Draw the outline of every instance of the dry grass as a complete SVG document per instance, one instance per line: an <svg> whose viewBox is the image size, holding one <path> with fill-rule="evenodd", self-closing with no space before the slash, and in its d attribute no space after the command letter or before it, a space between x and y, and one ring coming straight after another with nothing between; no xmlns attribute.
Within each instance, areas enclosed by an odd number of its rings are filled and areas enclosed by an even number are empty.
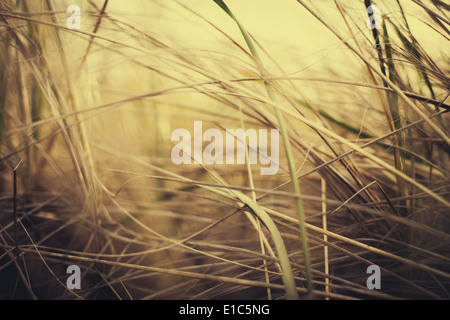
<svg viewBox="0 0 450 320"><path fill-rule="evenodd" d="M449 153L448 112L450 105L448 6L438 1L376 1L383 14L382 29L367 29L365 7L372 1L286 1L276 6L273 1L225 2L137 1L128 7L111 1L0 1L0 299L304 299L450 299ZM174 165L171 160L171 132L178 128L192 129L194 120L202 120L204 128L280 128L280 171L274 176L261 176L258 165ZM66 289L66 268L73 263L82 268L82 290ZM67 6L78 3L82 9L81 30L66 29ZM374 263L382 269L381 290L366 289L366 268ZM15 172L17 176L17 194L13 192Z"/></svg>

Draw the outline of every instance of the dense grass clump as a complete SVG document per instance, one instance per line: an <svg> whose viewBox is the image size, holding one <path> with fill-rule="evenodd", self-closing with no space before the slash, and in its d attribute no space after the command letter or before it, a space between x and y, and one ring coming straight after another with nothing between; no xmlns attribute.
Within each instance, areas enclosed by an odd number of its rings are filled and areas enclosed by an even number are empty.
<svg viewBox="0 0 450 320"><path fill-rule="evenodd" d="M440 1L417 0L411 1L270 1L135 1L131 4L109 1L54 1L0 0L0 299L450 299L450 207L449 66L449 6ZM279 129L279 171L272 175L260 175L261 162L250 164L252 141L245 139L245 164L175 164L170 157L176 144L171 137L175 129L186 128L194 138L194 121L202 121L203 130L214 129L226 138L228 129ZM81 289L66 288L68 265L81 266ZM369 290L366 284L370 264L381 268L381 290ZM68 28L68 6L75 4L81 8L80 28ZM380 11L366 10L375 4Z"/></svg>

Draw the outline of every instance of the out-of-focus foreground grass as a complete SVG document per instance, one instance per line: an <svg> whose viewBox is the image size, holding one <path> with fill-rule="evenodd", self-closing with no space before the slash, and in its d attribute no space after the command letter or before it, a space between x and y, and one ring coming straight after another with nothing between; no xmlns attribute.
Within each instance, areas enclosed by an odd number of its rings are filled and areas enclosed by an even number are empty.
<svg viewBox="0 0 450 320"><path fill-rule="evenodd" d="M276 299L293 298L342 299L449 298L450 283L449 122L449 6L441 1L295 1L291 0L213 1L83 1L54 1L0 0L0 298L75 299ZM203 121L203 128L230 129L284 129L284 140L280 139L280 168L276 175L260 176L259 165L173 165L171 158L173 130L186 127L194 136L193 121ZM81 290L66 289L66 268L73 264L81 266ZM368 265L381 267L381 290L369 290L366 285ZM375 3L381 10L380 29L368 29L366 8ZM81 7L81 29L67 29L68 9L71 4ZM307 234L300 232L298 209L303 210ZM13 169L17 169L17 193L13 193ZM301 185L298 193L293 185L292 176Z"/></svg>

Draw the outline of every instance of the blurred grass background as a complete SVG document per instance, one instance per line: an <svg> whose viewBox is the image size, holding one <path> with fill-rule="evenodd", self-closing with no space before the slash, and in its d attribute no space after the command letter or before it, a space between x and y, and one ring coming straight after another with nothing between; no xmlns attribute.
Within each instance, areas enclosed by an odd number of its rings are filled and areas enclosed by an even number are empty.
<svg viewBox="0 0 450 320"><path fill-rule="evenodd" d="M44 299L289 299L285 270L280 263L280 248L286 248L299 298L333 299L402 298L449 299L449 144L448 131L449 57L448 5L440 1L376 1L382 12L383 29L371 30L366 27L368 1L226 1L227 6L249 34L261 59L253 57L237 25L214 1L94 1L54 1L0 0L0 110L1 150L0 175L0 298L5 299L29 298ZM174 166L170 159L172 131L182 127L192 131L194 119L203 121L204 128L279 128L275 110L279 108L285 119L306 218L314 291L308 294L303 250L288 163L280 140L280 171L274 176L260 176L257 165ZM82 266L82 289L71 291L65 287L66 269L71 263ZM366 268L373 263L382 267L382 291L366 289ZM82 9L81 29L67 30L67 7L73 3ZM282 234L282 247L261 218L262 211ZM13 171L18 162L18 193L13 195ZM269 99L263 80L273 88L275 99ZM18 215L19 231L14 232L14 216ZM18 203L17 211L13 207L14 197Z"/></svg>

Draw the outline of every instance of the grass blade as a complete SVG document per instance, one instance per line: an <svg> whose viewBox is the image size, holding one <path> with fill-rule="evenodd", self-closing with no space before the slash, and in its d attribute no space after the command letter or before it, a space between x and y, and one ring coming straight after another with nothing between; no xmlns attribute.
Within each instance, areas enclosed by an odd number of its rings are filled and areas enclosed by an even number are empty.
<svg viewBox="0 0 450 320"><path fill-rule="evenodd" d="M304 258L304 262L307 282L307 287L310 294L313 290L312 275L310 257L308 239L305 224L305 217L302 200L299 196L295 201L296 201L297 214L299 219L299 226L302 245ZM301 194L300 187L296 173L295 163L284 118L279 108L275 108L276 117L279 125L284 147L288 162L290 176L294 192L294 194L299 195ZM214 0L214 2L220 6L237 24L253 56L259 64L260 70L262 67L261 59L248 33L234 16L231 11L222 0ZM273 101L275 99L273 88L268 81L264 81L269 96Z"/></svg>

